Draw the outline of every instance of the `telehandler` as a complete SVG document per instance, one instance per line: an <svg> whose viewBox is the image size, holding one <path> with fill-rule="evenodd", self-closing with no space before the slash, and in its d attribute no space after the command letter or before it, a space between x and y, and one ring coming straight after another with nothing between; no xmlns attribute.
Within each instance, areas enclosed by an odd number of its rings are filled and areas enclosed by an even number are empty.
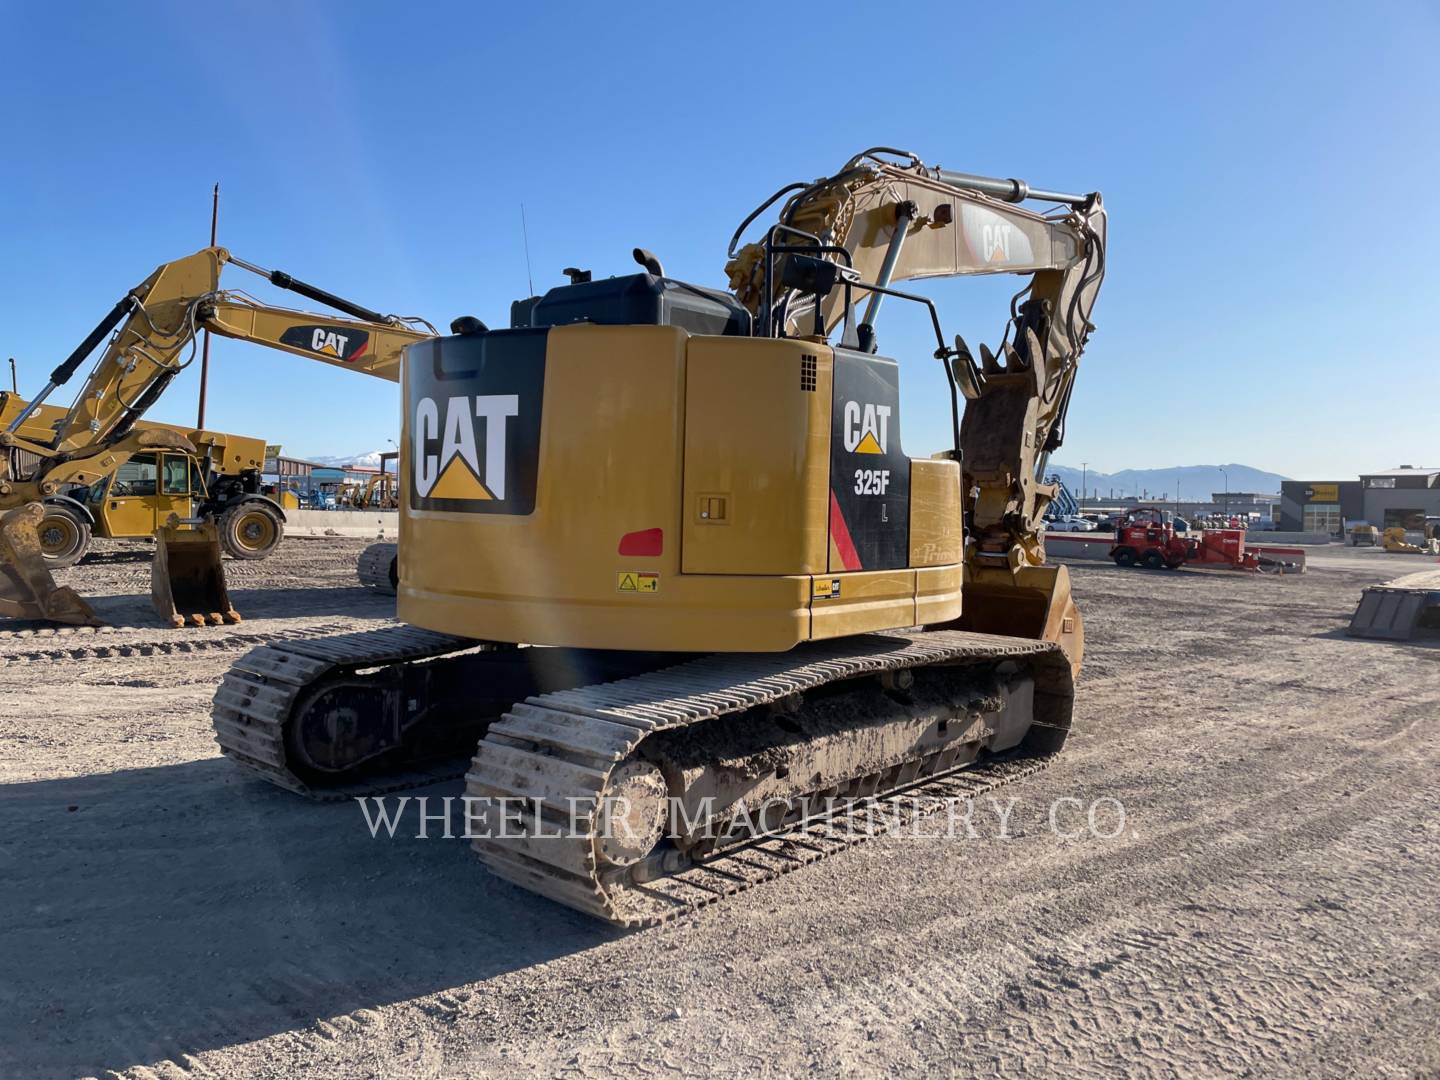
<svg viewBox="0 0 1440 1080"><path fill-rule="evenodd" d="M635 249L641 272L600 281L575 268L570 283L514 304L508 330L457 319L452 334L405 348L397 628L260 647L236 663L216 691L212 718L223 753L269 782L318 799L350 798L452 775L454 754L469 754L467 827L480 856L497 875L587 913L630 927L662 921L845 847L846 833L825 823L856 801L893 795L966 766L947 790L972 793L1042 766L1067 738L1084 633L1065 567L1045 563L1040 521L1057 489L1040 480L1063 427L1103 270L1106 217L1099 194L1070 194L930 167L912 154L876 147L829 177L786 185L744 220L730 246L729 293L670 278L654 254ZM906 279L996 273L1026 275L997 351L945 338L933 303L895 287ZM952 446L931 458L905 456L899 377L924 378L919 360L949 393ZM881 306L917 304L936 334L933 354L897 361L877 350ZM779 203L778 220L741 247L749 226Z"/></svg>
<svg viewBox="0 0 1440 1080"><path fill-rule="evenodd" d="M204 517L204 502L232 494L205 485L200 507L194 475L186 470L189 491L180 494L181 458L197 461L202 453L188 435L170 426L144 423L142 417L194 356L197 336L202 328L350 370L394 379L402 346L434 337L436 329L422 320L377 313L277 271L267 271L214 246L162 266L124 296L54 372L45 388L31 401L13 407L0 435L0 616L84 624L96 623L94 611L70 587L57 587L45 562L45 546L72 543L55 526L66 491L108 483L99 493L105 507L124 498L114 487L118 471L138 454L159 470L172 470L175 504L158 525L154 599L164 618L174 619L180 590L191 610L177 610L180 619L204 618L224 610L221 546L257 552L272 540L265 525L279 509L256 492L241 491L250 512ZM241 292L220 290L219 277L227 262L267 278L271 283L346 314L346 319L265 305ZM46 400L55 389L65 384L103 341L106 345L69 410L47 409ZM180 578L163 573L185 564L185 589L177 590ZM187 547L187 558L167 558L167 545Z"/></svg>

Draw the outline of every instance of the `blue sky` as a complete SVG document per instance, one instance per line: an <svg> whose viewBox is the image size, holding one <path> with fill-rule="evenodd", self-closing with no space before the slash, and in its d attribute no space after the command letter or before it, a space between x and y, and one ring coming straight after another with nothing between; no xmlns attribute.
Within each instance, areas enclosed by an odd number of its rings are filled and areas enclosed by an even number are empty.
<svg viewBox="0 0 1440 1080"><path fill-rule="evenodd" d="M525 203L536 288L557 284L567 264L624 274L633 245L655 249L673 276L720 285L729 234L744 215L781 184L829 172L875 143L910 148L930 163L1066 189L1103 190L1111 215L1109 271L1059 461L1101 470L1235 460L1299 477L1337 477L1403 463L1439 464L1440 359L1431 326L1440 290L1440 220L1434 204L1440 167L1440 17L1434 4L964 5L400 4L46 5L0 2L0 131L6 151L0 175L0 358L16 355L29 393L118 298L159 264L205 245L211 182L222 182L220 242L239 254L385 311L424 315L440 326L464 312L504 326L510 301L527 293L519 207ZM399 435L396 387L219 338L213 349L208 426L265 437L300 455L376 450ZM879 326L881 350L903 360L905 449L919 455L943 446L949 423L923 322L889 304ZM995 343L1014 278L934 284L946 331ZM150 415L193 423L198 371L191 369ZM224 283L288 303L253 277L231 269Z"/></svg>

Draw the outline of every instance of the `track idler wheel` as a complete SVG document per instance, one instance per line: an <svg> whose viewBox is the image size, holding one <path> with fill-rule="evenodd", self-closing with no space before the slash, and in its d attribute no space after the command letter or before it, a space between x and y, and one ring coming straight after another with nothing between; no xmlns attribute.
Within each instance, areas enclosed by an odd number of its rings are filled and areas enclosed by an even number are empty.
<svg viewBox="0 0 1440 1080"><path fill-rule="evenodd" d="M599 835L596 842L597 856L612 867L623 867L637 863L653 850L663 834L668 821L669 798L667 784L659 768L647 761L632 757L617 767L609 779L602 804Z"/></svg>

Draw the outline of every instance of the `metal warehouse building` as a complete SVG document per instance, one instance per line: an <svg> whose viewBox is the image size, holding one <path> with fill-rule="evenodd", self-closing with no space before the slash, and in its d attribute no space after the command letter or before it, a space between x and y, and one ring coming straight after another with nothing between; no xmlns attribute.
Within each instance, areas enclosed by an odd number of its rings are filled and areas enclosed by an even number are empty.
<svg viewBox="0 0 1440 1080"><path fill-rule="evenodd" d="M1286 531L1325 532L1340 536L1349 525L1368 523L1381 529L1398 526L1411 531L1422 530L1427 517L1440 517L1440 469L1403 468L1363 475L1358 480L1338 481L1283 481L1282 485L1279 528Z"/></svg>

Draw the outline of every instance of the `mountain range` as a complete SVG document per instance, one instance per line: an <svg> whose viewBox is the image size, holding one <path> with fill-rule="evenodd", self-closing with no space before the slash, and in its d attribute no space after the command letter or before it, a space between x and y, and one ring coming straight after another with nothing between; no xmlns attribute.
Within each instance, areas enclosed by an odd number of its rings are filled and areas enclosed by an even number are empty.
<svg viewBox="0 0 1440 1080"><path fill-rule="evenodd" d="M1273 494L1280 492L1280 482L1288 477L1246 465L1232 463L1221 465L1197 465L1144 469L1127 469L1112 473L1090 470L1084 472L1084 481L1091 499L1125 495L1156 498L1198 500L1226 490L1228 472L1228 491ZM331 466L360 466L379 468L381 449L348 455L318 456L308 459L316 463ZM1079 496L1083 469L1066 465L1052 464L1046 474L1058 474L1072 492Z"/></svg>
<svg viewBox="0 0 1440 1080"><path fill-rule="evenodd" d="M380 464L382 451L376 450L348 455L321 455L305 459L313 463L333 467L345 467L356 466L372 468L379 468ZM389 452L394 452L393 446Z"/></svg>
<svg viewBox="0 0 1440 1080"><path fill-rule="evenodd" d="M1290 478L1247 465L1228 463L1223 465L1198 465L1143 469L1126 469L1111 474L1091 469L1083 472L1084 480L1090 499L1136 495L1143 498L1163 498L1169 500L1200 500L1222 491L1279 494L1281 481ZM1078 496L1081 488L1082 468L1052 464L1046 474L1058 474L1069 489Z"/></svg>

